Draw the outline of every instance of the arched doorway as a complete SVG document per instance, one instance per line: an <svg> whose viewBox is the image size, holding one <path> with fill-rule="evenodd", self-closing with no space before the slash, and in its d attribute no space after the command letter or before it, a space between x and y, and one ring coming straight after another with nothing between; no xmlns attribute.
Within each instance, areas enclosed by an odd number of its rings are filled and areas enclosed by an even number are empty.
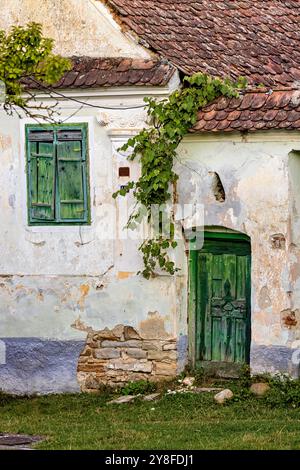
<svg viewBox="0 0 300 470"><path fill-rule="evenodd" d="M204 243L202 249L190 251L190 269L189 276L190 280L189 301L190 359L195 367L203 367L209 371L220 373L224 375L235 375L241 365L249 363L250 357L251 323L251 248L249 236L240 233L222 232L204 232Z"/></svg>

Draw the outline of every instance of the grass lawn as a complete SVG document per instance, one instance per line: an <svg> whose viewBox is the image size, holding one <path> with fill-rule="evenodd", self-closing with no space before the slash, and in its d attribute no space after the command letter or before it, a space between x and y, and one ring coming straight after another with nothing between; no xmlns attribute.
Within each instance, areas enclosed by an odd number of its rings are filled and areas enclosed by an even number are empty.
<svg viewBox="0 0 300 470"><path fill-rule="evenodd" d="M282 407L272 408L261 399L253 397L223 405L214 404L213 394L196 394L167 395L157 402L143 402L139 399L134 403L118 405L107 405L108 395L58 395L29 398L3 399L0 403L0 432L6 432L45 435L47 439L38 445L38 449L149 449L186 449L300 449L300 408Z"/></svg>

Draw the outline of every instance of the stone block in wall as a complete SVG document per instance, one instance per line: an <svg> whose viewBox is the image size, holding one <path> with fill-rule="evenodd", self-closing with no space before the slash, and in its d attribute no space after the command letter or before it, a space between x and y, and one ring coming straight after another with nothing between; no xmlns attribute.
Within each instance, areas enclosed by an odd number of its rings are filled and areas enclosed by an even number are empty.
<svg viewBox="0 0 300 470"><path fill-rule="evenodd" d="M166 362L171 362L176 361L177 355L176 351L170 350L172 351L148 351L148 356L147 356L149 360L152 360Z"/></svg>
<svg viewBox="0 0 300 470"><path fill-rule="evenodd" d="M126 349L125 351L128 356L138 359L143 359L147 358L147 352L141 349L137 348L128 348L130 349Z"/></svg>
<svg viewBox="0 0 300 470"><path fill-rule="evenodd" d="M122 371L115 369L108 369L106 373L106 381L107 379L109 383L114 383L118 381L127 382L137 380L149 380L150 377L152 377L149 373L129 371Z"/></svg>
<svg viewBox="0 0 300 470"><path fill-rule="evenodd" d="M90 389L95 390L99 389L99 379L92 375L88 375L85 379L85 381L84 385L86 389Z"/></svg>
<svg viewBox="0 0 300 470"><path fill-rule="evenodd" d="M154 364L154 374L158 375L167 376L175 376L177 371L176 363L156 362Z"/></svg>
<svg viewBox="0 0 300 470"><path fill-rule="evenodd" d="M177 345L176 342L172 342L174 343L168 343L163 345L163 349L164 351L175 350L177 349Z"/></svg>
<svg viewBox="0 0 300 470"><path fill-rule="evenodd" d="M148 373L134 372L130 372L129 380L132 381L144 380L147 381L151 380L152 382L152 378L153 376Z"/></svg>
<svg viewBox="0 0 300 470"><path fill-rule="evenodd" d="M129 326L125 326L124 329L124 339L126 340L137 339L141 339L140 335L139 334L133 327Z"/></svg>
<svg viewBox="0 0 300 470"><path fill-rule="evenodd" d="M87 346L88 344L89 348L93 348L92 349L100 347L100 342L98 341L93 340L93 338L91 338L91 339L87 341Z"/></svg>
<svg viewBox="0 0 300 470"><path fill-rule="evenodd" d="M152 371L152 363L148 361L144 362L138 361L127 361L120 359L121 360L116 360L108 362L105 366L109 369L116 369L124 371L143 372L147 373L151 373Z"/></svg>
<svg viewBox="0 0 300 470"><path fill-rule="evenodd" d="M84 356L91 356L92 352L91 348L87 346L85 346L85 347L81 353L80 355L81 357Z"/></svg>
<svg viewBox="0 0 300 470"><path fill-rule="evenodd" d="M143 343L139 340L118 341L105 340L101 342L101 347L106 348L106 347L111 348L115 348L119 347L126 348L141 348L142 344Z"/></svg>
<svg viewBox="0 0 300 470"><path fill-rule="evenodd" d="M163 346L164 342L157 340L151 340L153 341L148 340L144 340L142 343L142 349L147 350L153 350L162 351Z"/></svg>
<svg viewBox="0 0 300 470"><path fill-rule="evenodd" d="M111 331L112 333L117 339L122 340L124 339L124 325L120 324L118 325L116 325Z"/></svg>
<svg viewBox="0 0 300 470"><path fill-rule="evenodd" d="M90 372L105 373L106 369L105 370L106 361L104 362L96 362L96 361L92 363L79 363L77 368L78 372Z"/></svg>
<svg viewBox="0 0 300 470"><path fill-rule="evenodd" d="M110 383L118 381L119 382L127 382L129 381L129 377L128 372L126 372L118 370L107 370L106 376L109 382Z"/></svg>
<svg viewBox="0 0 300 470"><path fill-rule="evenodd" d="M102 349L97 349L94 354L95 358L100 359L111 359L120 357L120 350L112 348L104 348Z"/></svg>
<svg viewBox="0 0 300 470"><path fill-rule="evenodd" d="M99 359L95 357L88 357L87 360L88 363L90 364L101 365L99 366L104 365L106 364L106 360L101 358Z"/></svg>
<svg viewBox="0 0 300 470"><path fill-rule="evenodd" d="M86 356L80 356L78 360L78 364L80 364L87 363L88 361L88 357Z"/></svg>
<svg viewBox="0 0 300 470"><path fill-rule="evenodd" d="M121 338L118 336L117 335L119 331L119 329L115 330L117 331L115 333L114 330L110 330L107 328L103 329L105 330L95 331L93 335L93 340L96 341L107 339L108 340L117 340Z"/></svg>

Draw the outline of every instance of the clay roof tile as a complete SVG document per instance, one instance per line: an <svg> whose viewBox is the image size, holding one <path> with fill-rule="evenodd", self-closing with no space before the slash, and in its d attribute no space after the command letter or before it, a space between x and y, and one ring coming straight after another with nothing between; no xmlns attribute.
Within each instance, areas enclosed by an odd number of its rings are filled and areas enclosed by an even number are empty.
<svg viewBox="0 0 300 470"><path fill-rule="evenodd" d="M215 110L208 111L206 107L198 113L198 121L191 132L202 132L203 130L212 132L221 131L245 131L256 130L279 129L300 129L300 93L289 90L284 91L275 91L270 95L263 93L259 91L246 93L239 98L240 105L232 111L231 102L228 103L228 107L224 109L224 98L220 98L214 104Z"/></svg>
<svg viewBox="0 0 300 470"><path fill-rule="evenodd" d="M262 0L177 0L173 2L166 0L106 0L106 4L113 9L114 13L146 43L157 53L170 61L178 68L186 73L202 71L218 77L221 70L235 79L240 75L247 76L251 84L263 83L269 87L292 85L296 81L300 79L300 38L298 26L300 22L300 6L299 1L270 0L266 2Z"/></svg>
<svg viewBox="0 0 300 470"><path fill-rule="evenodd" d="M103 86L116 86L120 84L123 86L166 86L175 71L175 67L165 61L159 60L120 58L102 58L80 57L71 58L73 66L72 70L66 73L64 77L59 82L52 87L57 88L69 88ZM28 88L43 88L42 84L37 84L31 80L24 82Z"/></svg>

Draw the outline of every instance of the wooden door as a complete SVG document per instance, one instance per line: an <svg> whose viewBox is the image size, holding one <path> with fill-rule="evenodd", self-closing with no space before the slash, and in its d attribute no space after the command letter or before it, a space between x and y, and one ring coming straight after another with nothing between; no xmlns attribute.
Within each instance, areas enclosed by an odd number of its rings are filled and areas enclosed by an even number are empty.
<svg viewBox="0 0 300 470"><path fill-rule="evenodd" d="M219 363L232 363L241 364L249 362L250 335L250 296L251 286L250 275L251 261L250 242L240 239L218 238L206 238L203 248L194 254L193 284L195 288L195 343L194 347L196 364L202 364L208 361Z"/></svg>

